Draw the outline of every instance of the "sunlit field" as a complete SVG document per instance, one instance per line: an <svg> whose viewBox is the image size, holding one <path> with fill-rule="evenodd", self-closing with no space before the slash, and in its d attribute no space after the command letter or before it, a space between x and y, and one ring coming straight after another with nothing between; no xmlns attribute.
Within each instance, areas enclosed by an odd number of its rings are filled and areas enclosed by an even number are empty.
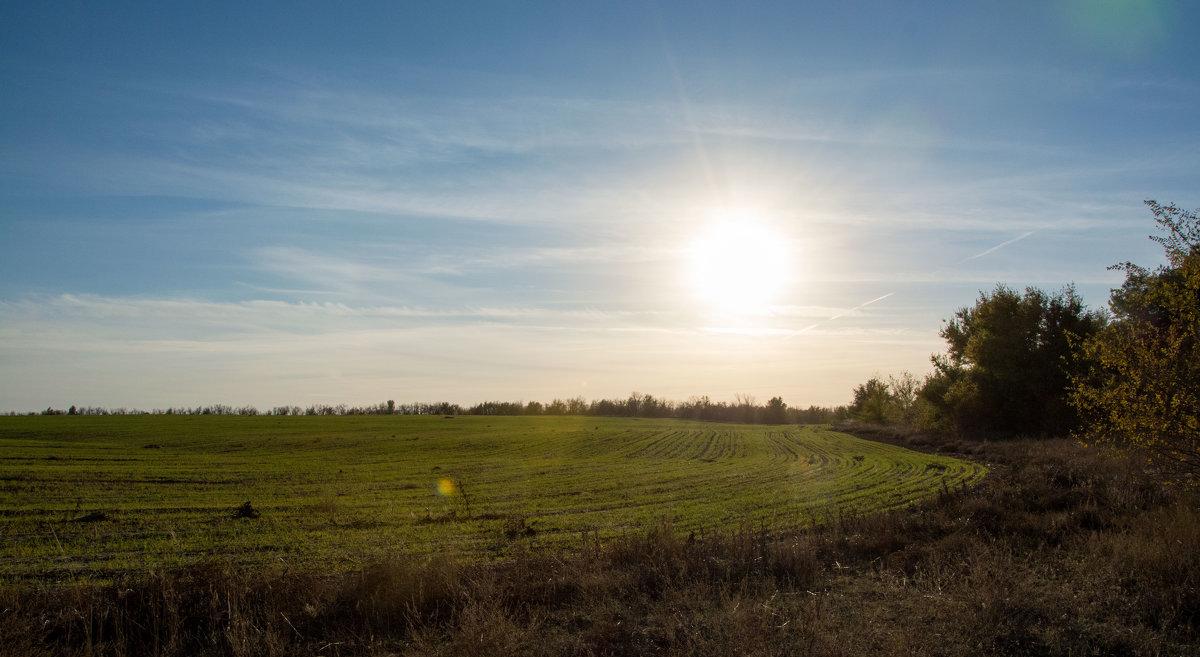
<svg viewBox="0 0 1200 657"><path fill-rule="evenodd" d="M666 522L682 535L741 527L782 530L854 515L897 508L977 482L986 472L981 465L862 440L821 427L728 425L667 420L568 417L376 416L336 417L142 416L83 417L61 416L0 418L0 480L4 501L0 524L0 576L6 579L102 578L120 571L172 567L210 559L334 570L350 569L385 554L451 553L468 560L502 558L522 550L576 546L583 540L610 538Z"/></svg>

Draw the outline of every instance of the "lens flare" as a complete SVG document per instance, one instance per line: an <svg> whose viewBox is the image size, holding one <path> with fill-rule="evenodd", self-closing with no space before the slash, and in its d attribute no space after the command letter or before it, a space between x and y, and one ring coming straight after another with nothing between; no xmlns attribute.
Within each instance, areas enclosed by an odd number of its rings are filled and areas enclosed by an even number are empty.
<svg viewBox="0 0 1200 657"><path fill-rule="evenodd" d="M436 485L436 490L439 495L445 496L449 496L455 493L456 489L455 482L449 478L441 478Z"/></svg>

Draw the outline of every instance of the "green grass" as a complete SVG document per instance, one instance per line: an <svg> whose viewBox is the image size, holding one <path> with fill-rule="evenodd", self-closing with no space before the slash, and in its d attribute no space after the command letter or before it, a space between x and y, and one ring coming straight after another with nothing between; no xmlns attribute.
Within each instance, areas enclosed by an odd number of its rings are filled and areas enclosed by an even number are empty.
<svg viewBox="0 0 1200 657"><path fill-rule="evenodd" d="M121 571L170 568L218 557L240 563L345 571L386 554L452 554L475 560L501 557L532 548L577 546L585 536L611 537L666 522L685 533L741 526L795 528L842 516L899 508L979 480L986 472L980 465L855 438L820 427L726 425L666 420L565 417L418 417L59 416L0 418L0 579L67 580L106 577ZM261 516L235 519L234 509L249 500ZM458 486L451 495L438 494L438 482L447 478Z"/></svg>

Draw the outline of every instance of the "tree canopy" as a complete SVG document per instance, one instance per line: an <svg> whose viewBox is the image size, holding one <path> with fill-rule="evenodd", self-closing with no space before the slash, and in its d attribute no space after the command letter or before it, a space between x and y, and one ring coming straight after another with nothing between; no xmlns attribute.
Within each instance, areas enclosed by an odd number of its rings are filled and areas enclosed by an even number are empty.
<svg viewBox="0 0 1200 657"><path fill-rule="evenodd" d="M1001 284L990 293L982 293L974 307L959 309L940 333L949 346L946 354L933 356L935 371L927 380L920 394L931 410L933 425L960 433L1050 435L1067 433L1075 427L1077 417L1067 398L1067 389L1078 363L1073 357L1072 344L1096 333L1106 323L1103 314L1088 311L1071 285L1052 295L1031 287L1023 295Z"/></svg>
<svg viewBox="0 0 1200 657"><path fill-rule="evenodd" d="M1088 441L1141 452L1155 470L1166 476L1196 483L1200 478L1200 282L1200 220L1196 212L1148 201L1162 235L1150 237L1164 247L1166 263L1153 270L1127 262L1112 267L1126 273L1125 283L1111 294L1110 305L1115 321L1081 345L1082 362L1088 364L1075 376L1071 399L1083 418L1078 435Z"/></svg>
<svg viewBox="0 0 1200 657"><path fill-rule="evenodd" d="M883 424L889 421L890 417L889 412L892 396L888 385L876 376L865 383L858 386L853 390L854 400L850 408L856 419L866 422L877 424Z"/></svg>

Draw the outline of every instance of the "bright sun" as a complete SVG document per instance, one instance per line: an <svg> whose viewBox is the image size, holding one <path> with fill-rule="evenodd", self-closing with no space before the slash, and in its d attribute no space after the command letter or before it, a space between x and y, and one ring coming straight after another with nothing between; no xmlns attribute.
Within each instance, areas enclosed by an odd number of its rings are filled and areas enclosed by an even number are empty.
<svg viewBox="0 0 1200 657"><path fill-rule="evenodd" d="M788 251L782 238L768 229L752 215L744 213L725 213L692 244L689 251L691 282L698 298L709 307L718 310L747 314L762 310L777 298L789 281Z"/></svg>

